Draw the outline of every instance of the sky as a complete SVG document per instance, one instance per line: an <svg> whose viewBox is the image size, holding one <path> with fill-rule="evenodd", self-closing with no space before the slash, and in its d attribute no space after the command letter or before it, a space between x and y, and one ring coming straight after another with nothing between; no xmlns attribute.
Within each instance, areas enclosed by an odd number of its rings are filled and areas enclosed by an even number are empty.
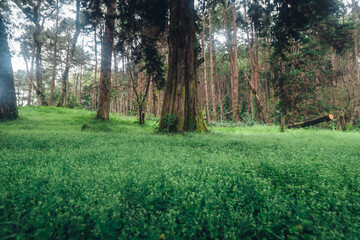
<svg viewBox="0 0 360 240"><path fill-rule="evenodd" d="M13 28L11 29L10 29L12 37L9 41L10 49L12 53L12 64L14 72L18 71L19 70L26 70L25 62L24 62L23 58L19 55L20 53L20 44L14 40L22 34L22 30L20 29ZM13 13L11 16L11 21L14 22L26 23L29 21L23 16L25 15L21 14L17 7L13 4L11 4ZM75 14L71 11L71 7L67 7L67 8L64 7L61 12L60 15L61 16L71 17L75 18ZM215 39L221 42L225 42L225 37L220 35L214 35ZM90 43L94 40L92 40L92 36L86 37L85 35L85 46L87 45L86 43ZM346 4L350 4L352 0L341 0ZM85 47L85 52L86 51L90 51L90 49ZM79 39L82 39L82 36L80 36Z"/></svg>

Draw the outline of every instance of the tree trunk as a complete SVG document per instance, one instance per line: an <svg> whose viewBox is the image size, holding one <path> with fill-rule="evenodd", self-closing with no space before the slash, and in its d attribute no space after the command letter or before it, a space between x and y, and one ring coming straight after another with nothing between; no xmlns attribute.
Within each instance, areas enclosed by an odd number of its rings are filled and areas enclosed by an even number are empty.
<svg viewBox="0 0 360 240"><path fill-rule="evenodd" d="M94 111L95 106L95 102L97 93L96 89L97 85L97 69L98 65L97 50L97 40L96 33L96 29L95 27L94 34L95 51L95 65L94 82L93 91L92 102L91 111Z"/></svg>
<svg viewBox="0 0 360 240"><path fill-rule="evenodd" d="M141 77L140 64L137 65L138 69L138 73L137 86L137 95L140 96L141 96L142 88L142 81ZM138 109L138 115L140 118L141 113L140 110L140 106Z"/></svg>
<svg viewBox="0 0 360 240"><path fill-rule="evenodd" d="M233 112L233 120L235 123L239 122L240 118L239 113L239 95L238 91L239 85L238 67L237 48L237 32L236 15L235 0L232 4L232 8L233 26L233 46L234 50L233 67L233 90L232 88L233 96L232 100Z"/></svg>
<svg viewBox="0 0 360 240"><path fill-rule="evenodd" d="M55 31L54 42L53 59L53 68L51 85L50 92L49 104L51 107L52 102L53 94L55 87L56 66L57 62L57 53L56 55L57 49L57 41L58 27L59 11L58 0L56 2L56 14Z"/></svg>
<svg viewBox="0 0 360 240"><path fill-rule="evenodd" d="M155 118L157 115L157 107L158 95L158 91L157 91L155 82L154 81L152 85L153 99L153 111Z"/></svg>
<svg viewBox="0 0 360 240"><path fill-rule="evenodd" d="M6 30L3 17L0 11L0 72L0 120L12 120L18 118L18 113L16 103L16 95L14 86L14 82L13 71L11 61L11 57L9 49Z"/></svg>
<svg viewBox="0 0 360 240"><path fill-rule="evenodd" d="M112 54L114 42L114 36L115 18L114 16L116 12L116 0L110 0L106 3L107 11L107 17L105 23L105 29L102 46L101 53L101 63L100 82L100 86L99 105L97 111L97 118L105 120L109 120L110 104L111 79L111 64Z"/></svg>
<svg viewBox="0 0 360 240"><path fill-rule="evenodd" d="M211 77L210 81L211 89L211 96L213 112L213 121L217 121L217 111L216 96L216 92L214 78L213 59L214 58L213 53L212 30L211 15L211 11L209 11L209 29L210 47L210 73Z"/></svg>
<svg viewBox="0 0 360 240"><path fill-rule="evenodd" d="M41 64L41 55L42 45L40 41L39 37L41 33L41 30L37 29L34 33L34 40L36 49L35 62L36 70L35 74L36 78L36 82L38 89L37 94L38 92L39 104L40 106L44 106L48 105L45 99L44 93L44 89L42 81Z"/></svg>
<svg viewBox="0 0 360 240"><path fill-rule="evenodd" d="M65 69L62 76L62 82L63 84L61 93L59 101L57 105L59 108L59 106L63 106L65 101L66 101L66 95L68 86L67 82L69 77L69 73L74 54L75 53L76 45L81 29L80 22L80 0L76 0L76 19L75 23L76 25L76 29L72 42L71 50L69 54L69 58L67 60L66 64Z"/></svg>
<svg viewBox="0 0 360 240"><path fill-rule="evenodd" d="M197 58L194 45L196 41L195 28L195 21L194 0L171 0L170 5L170 22L169 43L169 61L168 78L161 118L158 131L161 132L174 132L195 131L202 132L206 131L206 125L201 110L198 99L196 69L198 66Z"/></svg>
<svg viewBox="0 0 360 240"><path fill-rule="evenodd" d="M114 58L114 83L115 93L113 99L113 112L120 111L118 108L118 93L119 89L118 74L117 60L116 55L116 53L115 50L113 54Z"/></svg>
<svg viewBox="0 0 360 240"><path fill-rule="evenodd" d="M210 121L209 108L208 104L209 106L207 83L207 78L206 54L205 35L205 6L203 7L202 16L202 24L203 28L202 35L203 56L204 60L203 65L203 77L204 83L203 81L204 87L205 102L206 116L206 120L209 124Z"/></svg>

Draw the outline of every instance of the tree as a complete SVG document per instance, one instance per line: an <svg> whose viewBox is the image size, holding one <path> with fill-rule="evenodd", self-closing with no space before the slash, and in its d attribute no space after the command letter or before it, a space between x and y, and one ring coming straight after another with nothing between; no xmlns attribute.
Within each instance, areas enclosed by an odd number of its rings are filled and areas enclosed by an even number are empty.
<svg viewBox="0 0 360 240"><path fill-rule="evenodd" d="M50 17L55 9L52 5L53 5L53 0L38 0L34 1L24 0L13 0L14 2L19 8L26 17L26 18L32 22L35 28L33 35L33 39L35 50L35 64L36 68L35 72L37 89L36 93L38 94L39 104L43 106L44 105L48 105L47 101L45 100L45 96L44 92L45 92L44 86L42 78L42 64L41 66L42 58L41 54L42 52L42 48L44 43L43 38L43 32L45 20Z"/></svg>
<svg viewBox="0 0 360 240"><path fill-rule="evenodd" d="M203 132L207 130L198 100L197 85L198 84L196 70L199 65L196 48L194 0L171 0L170 5L169 47L169 65L167 82L162 113L158 131L161 132L175 132L194 131Z"/></svg>
<svg viewBox="0 0 360 240"><path fill-rule="evenodd" d="M205 102L206 120L208 122L210 122L209 105L208 93L207 74L206 54L205 35L205 2L203 3L202 14L202 28L203 26L202 33L202 38L203 56L204 61L203 64L203 80L205 96Z"/></svg>
<svg viewBox="0 0 360 240"><path fill-rule="evenodd" d="M5 119L11 120L16 119L18 115L16 103L16 96L15 92L14 83L13 71L11 61L11 57L9 49L5 24L5 19L3 13L4 7L0 4L0 64L0 120L7 120Z"/></svg>
<svg viewBox="0 0 360 240"><path fill-rule="evenodd" d="M61 93L59 101L57 105L58 107L63 105L66 99L67 88L68 88L67 82L71 65L74 55L76 47L77 41L81 31L80 14L80 0L76 0L76 14L75 27L76 29L73 37L71 47L71 51L69 48L68 56L66 61L66 65L62 76L62 84Z"/></svg>
<svg viewBox="0 0 360 240"><path fill-rule="evenodd" d="M50 92L49 105L51 105L52 104L53 94L55 87L55 77L56 73L57 57L57 41L58 29L59 11L59 4L58 0L56 0L56 14L55 31L54 40L53 59L53 68L51 86Z"/></svg>
<svg viewBox="0 0 360 240"><path fill-rule="evenodd" d="M112 54L114 42L114 30L115 24L116 4L116 0L110 0L105 3L107 8L106 13L105 29L104 33L102 46L101 53L101 59L100 82L100 86L99 105L97 111L97 118L105 120L109 120L110 106L111 77L111 68Z"/></svg>

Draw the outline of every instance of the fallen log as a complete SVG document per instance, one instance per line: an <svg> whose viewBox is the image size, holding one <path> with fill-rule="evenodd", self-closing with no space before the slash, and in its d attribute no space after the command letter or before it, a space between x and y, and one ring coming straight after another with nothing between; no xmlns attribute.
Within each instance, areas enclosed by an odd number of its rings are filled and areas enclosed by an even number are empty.
<svg viewBox="0 0 360 240"><path fill-rule="evenodd" d="M333 115L329 114L312 120L305 121L297 123L292 123L294 124L287 125L287 128L302 128L318 124L323 122L327 122L333 120Z"/></svg>

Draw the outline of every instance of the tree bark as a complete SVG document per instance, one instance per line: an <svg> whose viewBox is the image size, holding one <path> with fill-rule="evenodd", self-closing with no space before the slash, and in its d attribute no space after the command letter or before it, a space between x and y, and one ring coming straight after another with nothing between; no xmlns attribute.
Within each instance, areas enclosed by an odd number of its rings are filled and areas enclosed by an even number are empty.
<svg viewBox="0 0 360 240"><path fill-rule="evenodd" d="M170 0L170 21L169 44L169 61L168 78L161 118L158 130L160 132L176 132L193 131L204 132L207 128L201 110L198 99L196 69L198 65L197 58L194 45L196 41L195 28L195 23L194 0Z"/></svg>
<svg viewBox="0 0 360 240"><path fill-rule="evenodd" d="M211 96L213 112L213 121L217 121L217 112L216 95L216 91L214 79L214 78L213 59L215 54L213 54L214 48L213 50L212 30L211 15L211 11L209 11L209 29L210 47L210 74Z"/></svg>
<svg viewBox="0 0 360 240"><path fill-rule="evenodd" d="M202 24L203 28L202 35L203 56L204 60L203 65L203 78L205 101L206 119L207 122L210 122L209 107L208 92L207 79L207 75L206 54L205 35L205 5L204 3L202 14Z"/></svg>
<svg viewBox="0 0 360 240"><path fill-rule="evenodd" d="M100 82L100 86L99 105L97 111L97 118L105 120L109 120L110 104L111 79L111 64L112 54L114 42L114 36L115 18L114 16L116 12L116 0L110 0L106 3L107 11L106 13L107 17L105 23L105 29L102 46L101 53L101 63Z"/></svg>
<svg viewBox="0 0 360 240"><path fill-rule="evenodd" d="M113 54L114 58L114 83L115 93L113 99L113 112L121 111L118 108L118 90L119 85L118 78L118 72L117 59L115 50Z"/></svg>
<svg viewBox="0 0 360 240"><path fill-rule="evenodd" d="M236 15L235 0L232 4L232 8L233 26L233 46L234 50L233 67L233 90L232 88L233 96L232 100L233 110L233 119L234 123L235 123L239 122L240 118L239 113L239 95L238 91L239 85L238 67L237 48L237 32Z"/></svg>
<svg viewBox="0 0 360 240"><path fill-rule="evenodd" d="M8 43L6 30L3 16L0 11L0 72L0 120L13 120L18 117L18 113L16 103L16 95L15 91L14 82L13 71L11 61L11 57Z"/></svg>

